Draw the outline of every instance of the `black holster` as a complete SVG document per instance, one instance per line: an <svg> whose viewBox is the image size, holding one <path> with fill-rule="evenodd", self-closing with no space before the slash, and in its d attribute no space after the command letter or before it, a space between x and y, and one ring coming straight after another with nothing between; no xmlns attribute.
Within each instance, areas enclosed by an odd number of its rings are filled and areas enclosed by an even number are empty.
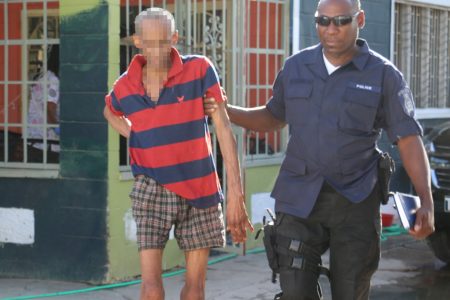
<svg viewBox="0 0 450 300"><path fill-rule="evenodd" d="M294 268L303 269L317 274L317 278L322 274L327 276L329 279L329 270L323 267L322 264L320 254L304 243L294 239L288 238L276 233L276 220L273 213L268 209L271 220L267 223L265 216L263 219L263 227L256 235L255 239L257 239L261 231L264 231L263 241L269 265L272 271L272 282L276 283L276 276L280 271L280 267L288 267L286 266L281 266L281 260L284 264L284 259L280 260L280 256L280 254L283 258L290 257L289 267Z"/></svg>
<svg viewBox="0 0 450 300"><path fill-rule="evenodd" d="M263 228L258 231L255 237L257 240L262 230L264 232L263 239L263 243L266 251L266 255L268 260L269 266L272 271L272 282L275 283L276 281L276 274L279 273L279 267L277 254L276 249L276 232L275 227L276 229L275 222L276 220L273 213L268 208L268 212L271 218L267 223L265 215L263 218Z"/></svg>
<svg viewBox="0 0 450 300"><path fill-rule="evenodd" d="M275 247L276 242L275 241L276 236L275 227L273 222L270 222L264 226L264 234L263 241L266 251L266 253L270 267L274 273L279 273L279 268L277 255Z"/></svg>
<svg viewBox="0 0 450 300"><path fill-rule="evenodd" d="M381 197L381 202L384 206L388 203L389 195L389 190L390 180L392 175L395 171L395 162L392 158L387 152L383 152L380 156L378 162L378 184L380 189Z"/></svg>

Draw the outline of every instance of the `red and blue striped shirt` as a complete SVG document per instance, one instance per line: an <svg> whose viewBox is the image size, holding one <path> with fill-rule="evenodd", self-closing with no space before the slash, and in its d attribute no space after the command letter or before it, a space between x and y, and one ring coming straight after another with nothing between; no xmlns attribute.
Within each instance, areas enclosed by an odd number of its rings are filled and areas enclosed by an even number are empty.
<svg viewBox="0 0 450 300"><path fill-rule="evenodd" d="M129 142L130 165L134 176L144 174L154 179L167 189L188 200L189 204L201 208L209 207L222 201L223 197L213 158L209 130L203 108L203 96L213 97L219 102L223 102L223 96L220 88L218 76L210 61L206 57L193 55L181 56L176 49L172 47L171 56L172 66L169 71L167 80L157 102L153 102L146 94L142 82L142 69L146 63L145 57L137 54L132 60L127 70L115 83L112 90L106 97L106 104L115 115L127 117L132 122Z"/></svg>

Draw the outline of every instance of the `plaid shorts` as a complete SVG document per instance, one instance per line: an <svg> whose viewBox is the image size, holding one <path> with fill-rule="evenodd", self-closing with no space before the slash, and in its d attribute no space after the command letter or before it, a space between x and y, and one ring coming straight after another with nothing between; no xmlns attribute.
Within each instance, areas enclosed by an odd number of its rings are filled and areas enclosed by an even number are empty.
<svg viewBox="0 0 450 300"><path fill-rule="evenodd" d="M132 211L134 219L137 225L137 240L139 250L150 249L163 249L167 242L173 224L175 228L174 234L179 246L181 250L186 251L203 248L224 247L225 243L225 233L222 209L220 204L208 208L202 209L196 208L188 204L187 200L168 190L151 178L144 175L139 175L135 177L134 185L130 196L132 203Z"/></svg>

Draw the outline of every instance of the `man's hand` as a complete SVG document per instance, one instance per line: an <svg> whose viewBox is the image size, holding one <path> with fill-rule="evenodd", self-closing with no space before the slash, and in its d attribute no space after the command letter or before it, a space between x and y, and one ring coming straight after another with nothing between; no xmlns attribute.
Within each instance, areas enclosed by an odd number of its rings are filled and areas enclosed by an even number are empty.
<svg viewBox="0 0 450 300"><path fill-rule="evenodd" d="M126 117L122 116L117 116L112 113L110 109L106 106L105 105L104 112L104 116L107 120L110 125L120 134L126 138L129 138L131 129L131 123Z"/></svg>
<svg viewBox="0 0 450 300"><path fill-rule="evenodd" d="M117 119L115 121L111 122L110 123L115 130L120 134L126 138L128 139L130 135L131 129L131 122L127 118L123 116L121 117L113 116Z"/></svg>
<svg viewBox="0 0 450 300"><path fill-rule="evenodd" d="M124 137L129 138L131 130L131 124L130 120L125 117L122 117L123 126L122 127L123 129L121 133Z"/></svg>
<svg viewBox="0 0 450 300"><path fill-rule="evenodd" d="M415 238L420 240L425 238L434 232L434 209L431 207L427 207L425 206L418 209L416 213L416 219L415 224L413 229L410 229L409 233Z"/></svg>
<svg viewBox="0 0 450 300"><path fill-rule="evenodd" d="M434 207L430 183L431 182L430 173L430 168L425 150L422 142L419 136L414 135L404 137L398 140L397 145L403 165L413 184L418 196L420 197L421 203L421 208L417 210L416 220L414 228L410 230L410 234L417 239L424 239L434 231Z"/></svg>
<svg viewBox="0 0 450 300"><path fill-rule="evenodd" d="M228 190L227 201L226 217L227 221L227 231L230 231L232 237L233 243L238 243L245 242L246 238L246 230L250 229L253 233L254 229L249 219L246 209L245 205L244 196L240 193L229 191Z"/></svg>

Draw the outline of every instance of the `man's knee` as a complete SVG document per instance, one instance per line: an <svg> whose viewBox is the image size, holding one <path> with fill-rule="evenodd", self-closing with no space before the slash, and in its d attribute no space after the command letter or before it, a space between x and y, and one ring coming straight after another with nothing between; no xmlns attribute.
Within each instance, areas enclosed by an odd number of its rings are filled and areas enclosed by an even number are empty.
<svg viewBox="0 0 450 300"><path fill-rule="evenodd" d="M328 270L322 267L321 258L320 253L305 243L299 240L285 237L281 235L277 235L276 239L277 243L277 258L280 269L280 284L283 294L280 300L285 300L322 299L322 295L318 281L320 274L328 274Z"/></svg>

